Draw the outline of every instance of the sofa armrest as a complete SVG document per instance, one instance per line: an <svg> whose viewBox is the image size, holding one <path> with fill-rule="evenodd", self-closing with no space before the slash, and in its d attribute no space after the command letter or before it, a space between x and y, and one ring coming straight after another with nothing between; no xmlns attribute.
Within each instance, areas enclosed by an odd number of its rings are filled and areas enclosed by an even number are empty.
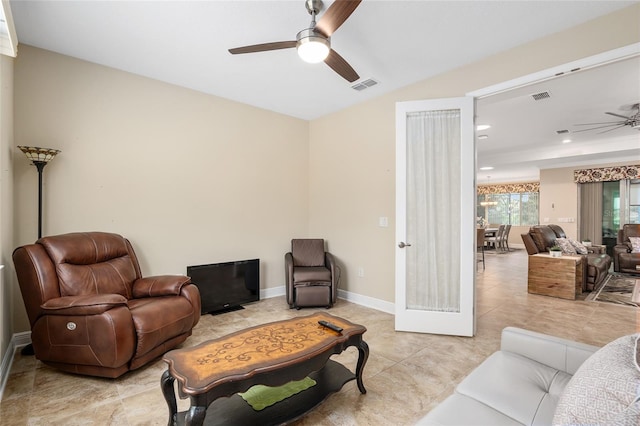
<svg viewBox="0 0 640 426"><path fill-rule="evenodd" d="M599 349L598 347L539 333L513 327L507 327L502 331L501 350L515 353L541 363L573 375L581 364L590 356Z"/></svg>
<svg viewBox="0 0 640 426"><path fill-rule="evenodd" d="M106 294L102 295L67 296L51 299L45 302L41 307L44 315L58 315L67 316L72 315L79 316L100 314L118 306L127 306L127 300L124 296L117 294Z"/></svg>
<svg viewBox="0 0 640 426"><path fill-rule="evenodd" d="M190 277L179 275L163 275L161 276L154 276L141 278L135 281L132 288L133 298L139 298L165 296L173 296L180 295L181 289L184 285L191 283Z"/></svg>

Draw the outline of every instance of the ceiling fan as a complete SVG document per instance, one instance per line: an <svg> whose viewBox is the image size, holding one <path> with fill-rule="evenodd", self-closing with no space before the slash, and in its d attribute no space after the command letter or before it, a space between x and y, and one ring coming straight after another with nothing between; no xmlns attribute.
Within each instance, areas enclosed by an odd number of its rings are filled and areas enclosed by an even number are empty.
<svg viewBox="0 0 640 426"><path fill-rule="evenodd" d="M604 112L606 114L623 119L618 121L597 123L575 124L575 126L597 126L586 129L574 131L574 133L603 129L599 134L608 132L627 126L629 126L640 131L640 103L637 103L621 107L621 110L627 110L633 112L628 116L610 112Z"/></svg>
<svg viewBox="0 0 640 426"><path fill-rule="evenodd" d="M361 0L336 0L324 13L316 24L316 16L322 10L323 4L321 0L305 0L305 5L312 18L310 26L297 33L296 40L274 42L252 45L229 49L230 54L241 54L292 48L296 48L300 57L307 62L314 63L324 62L337 73L349 82L353 82L359 79L359 75L338 53L331 49L330 36L341 26L360 4Z"/></svg>

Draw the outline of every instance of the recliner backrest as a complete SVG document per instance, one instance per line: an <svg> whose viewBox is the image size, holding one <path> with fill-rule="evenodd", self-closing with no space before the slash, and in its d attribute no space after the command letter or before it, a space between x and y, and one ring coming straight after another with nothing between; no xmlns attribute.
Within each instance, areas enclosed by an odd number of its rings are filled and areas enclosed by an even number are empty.
<svg viewBox="0 0 640 426"><path fill-rule="evenodd" d="M623 240L618 242L621 243L625 243L630 242L629 236L630 237L640 237L640 224L625 224L622 229L621 240Z"/></svg>
<svg viewBox="0 0 640 426"><path fill-rule="evenodd" d="M562 227L558 226L560 225L552 224L547 225L553 230L557 238L566 238L566 234Z"/></svg>
<svg viewBox="0 0 640 426"><path fill-rule="evenodd" d="M116 234L97 232L87 233L72 233L58 236L42 237L37 243L42 245L55 266L59 284L61 296L72 296L102 294L119 294L131 300L133 282L141 276L137 259L129 242L123 237Z"/></svg>
<svg viewBox="0 0 640 426"><path fill-rule="evenodd" d="M529 232L539 252L547 252L547 249L555 244L556 236L555 232L547 225L540 225L531 227Z"/></svg>
<svg viewBox="0 0 640 426"><path fill-rule="evenodd" d="M324 239L292 239L291 244L292 249L291 251L293 259L293 266L311 267L324 266L325 262Z"/></svg>

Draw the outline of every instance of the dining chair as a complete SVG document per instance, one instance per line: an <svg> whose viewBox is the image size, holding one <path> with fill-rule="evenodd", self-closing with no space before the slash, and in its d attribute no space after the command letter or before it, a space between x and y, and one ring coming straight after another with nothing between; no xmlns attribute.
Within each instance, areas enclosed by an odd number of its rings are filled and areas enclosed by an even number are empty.
<svg viewBox="0 0 640 426"><path fill-rule="evenodd" d="M504 230L503 240L502 243L504 249L505 247L507 252L511 251L509 247L508 241L509 235L511 228L512 225L511 224L507 224Z"/></svg>
<svg viewBox="0 0 640 426"><path fill-rule="evenodd" d="M505 225L499 225L498 229L494 236L484 238L484 241L493 246L497 253L498 251L503 249L502 242L503 234L505 229Z"/></svg>
<svg viewBox="0 0 640 426"><path fill-rule="evenodd" d="M485 269L485 257L484 253L485 239L485 228L477 228L477 245L476 243L477 251L477 262L478 263L482 262L483 266L483 272ZM476 265L477 270L477 263Z"/></svg>

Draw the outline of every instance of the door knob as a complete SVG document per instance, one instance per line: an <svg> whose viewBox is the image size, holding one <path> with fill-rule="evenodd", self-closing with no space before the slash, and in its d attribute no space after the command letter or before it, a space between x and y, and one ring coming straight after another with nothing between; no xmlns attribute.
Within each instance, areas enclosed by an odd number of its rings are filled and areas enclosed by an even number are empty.
<svg viewBox="0 0 640 426"><path fill-rule="evenodd" d="M401 241L398 245L399 248L409 247L412 245L407 243L402 242Z"/></svg>

